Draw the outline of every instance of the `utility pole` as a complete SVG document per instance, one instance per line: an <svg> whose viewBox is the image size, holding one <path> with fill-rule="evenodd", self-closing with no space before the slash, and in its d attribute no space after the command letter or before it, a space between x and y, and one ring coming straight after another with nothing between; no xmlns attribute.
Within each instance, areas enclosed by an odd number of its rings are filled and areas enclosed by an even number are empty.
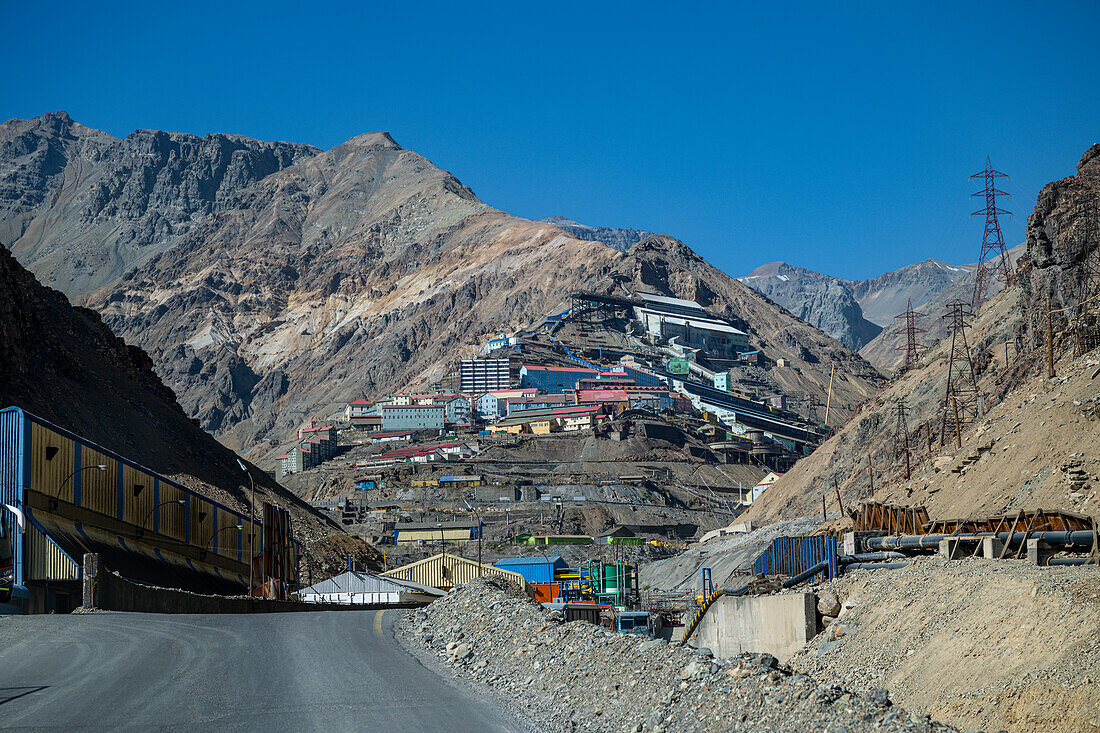
<svg viewBox="0 0 1100 733"><path fill-rule="evenodd" d="M995 180L1000 177L1008 178L1007 174L992 169L991 162L988 156L985 170L975 174L969 178L982 178L985 183L983 190L972 194L971 197L985 197L985 206L972 214L985 216L985 226L981 251L976 273L975 286L971 304L975 313L979 311L986 298L989 286L994 278L1000 278L1007 288L1016 284L1015 274L1011 267L998 217L1002 214L1011 216L1010 212L997 208L996 197L1010 195L995 188Z"/></svg>
<svg viewBox="0 0 1100 733"><path fill-rule="evenodd" d="M828 426L831 403L831 399L833 388L833 379L835 371L835 362L831 365L829 386L828 390L825 417L825 424Z"/></svg>

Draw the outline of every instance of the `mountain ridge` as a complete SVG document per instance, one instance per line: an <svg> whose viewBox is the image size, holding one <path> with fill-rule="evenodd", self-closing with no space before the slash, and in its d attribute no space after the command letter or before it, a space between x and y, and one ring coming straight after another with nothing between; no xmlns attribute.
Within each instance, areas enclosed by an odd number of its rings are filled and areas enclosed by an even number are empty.
<svg viewBox="0 0 1100 733"><path fill-rule="evenodd" d="M841 417L872 392L880 374L860 357L708 264L677 239L648 237L622 253L599 242L579 239L550 224L518 219L481 202L468 187L415 152L400 147L388 133L365 133L326 151L285 149L279 166L243 167L248 176L230 179L219 199L210 189L180 231L129 261L123 273L82 296L119 335L147 350L186 410L228 445L243 447L277 442L303 420L332 409L348 399L433 382L496 334L524 329L543 314L559 312L570 291L596 288L610 276L623 281L655 283L682 297L695 296L719 312L748 312L763 330L753 335L796 364L785 378L823 397L831 364L838 365L833 405ZM0 225L35 219L49 237L51 215L56 227L80 228L84 221L64 219L73 207L65 198L12 215L0 206ZM0 176L28 168L0 138ZM152 173L208 163L199 145L188 158L173 157ZM162 184L165 196L150 200L149 212L188 194L188 190ZM243 162L274 148L263 142L233 154ZM86 165L77 155L52 174L63 176ZM39 262L40 276L57 279L56 261ZM33 260L36 250L24 247L14 253ZM35 140L39 147L56 145L54 140Z"/></svg>

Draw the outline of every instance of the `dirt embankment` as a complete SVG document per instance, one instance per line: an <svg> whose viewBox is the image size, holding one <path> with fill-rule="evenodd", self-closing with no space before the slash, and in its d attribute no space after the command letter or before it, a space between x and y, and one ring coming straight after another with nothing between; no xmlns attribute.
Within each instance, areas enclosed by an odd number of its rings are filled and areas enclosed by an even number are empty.
<svg viewBox="0 0 1100 733"><path fill-rule="evenodd" d="M903 570L852 572L834 585L844 603L840 618L789 661L794 669L861 691L886 686L900 705L967 729L1068 733L1098 729L1100 720L1100 567L1036 567L1020 561L971 559L948 562L935 558L920 558Z"/></svg>

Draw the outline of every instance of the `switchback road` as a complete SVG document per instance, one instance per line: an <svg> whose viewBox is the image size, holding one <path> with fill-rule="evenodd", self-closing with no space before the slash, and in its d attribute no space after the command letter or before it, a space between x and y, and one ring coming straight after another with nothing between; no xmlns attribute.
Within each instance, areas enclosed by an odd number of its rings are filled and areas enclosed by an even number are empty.
<svg viewBox="0 0 1100 733"><path fill-rule="evenodd" d="M0 617L0 728L237 730L248 731L321 730L446 731L517 731L524 728L490 700L466 695L425 668L393 641L392 624L398 611L351 611L248 615L174 615L109 613L78 615Z"/></svg>

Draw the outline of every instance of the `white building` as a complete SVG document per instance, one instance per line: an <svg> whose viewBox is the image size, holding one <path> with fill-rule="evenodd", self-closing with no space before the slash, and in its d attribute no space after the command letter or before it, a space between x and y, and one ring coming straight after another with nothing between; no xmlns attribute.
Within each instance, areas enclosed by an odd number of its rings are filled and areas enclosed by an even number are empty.
<svg viewBox="0 0 1100 733"><path fill-rule="evenodd" d="M460 366L460 391L466 393L477 393L507 389L511 386L510 373L510 364L508 358L496 358L492 359L472 359L462 360Z"/></svg>
<svg viewBox="0 0 1100 733"><path fill-rule="evenodd" d="M769 472L759 483L752 488L747 503L751 504L754 501L766 490L785 474L773 472Z"/></svg>
<svg viewBox="0 0 1100 733"><path fill-rule="evenodd" d="M349 571L301 590L298 595L301 601L314 603L391 605L427 603L446 594L443 591L410 581L384 577L364 572Z"/></svg>
<svg viewBox="0 0 1100 733"><path fill-rule="evenodd" d="M644 306L635 306L635 317L640 321L651 336L668 341L674 338L679 346L705 350L708 355L725 358L735 358L739 352L749 350L748 334L712 316L696 302L642 293L636 296L645 302Z"/></svg>
<svg viewBox="0 0 1100 733"><path fill-rule="evenodd" d="M345 419L349 421L355 418L363 418L375 414L375 403L364 399L358 399L348 403L345 407Z"/></svg>

